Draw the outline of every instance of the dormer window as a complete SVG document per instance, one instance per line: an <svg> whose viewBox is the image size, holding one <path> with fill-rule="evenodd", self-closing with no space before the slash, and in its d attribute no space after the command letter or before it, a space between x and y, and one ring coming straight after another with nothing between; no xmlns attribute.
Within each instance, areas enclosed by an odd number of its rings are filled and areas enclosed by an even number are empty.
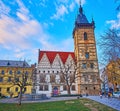
<svg viewBox="0 0 120 111"><path fill-rule="evenodd" d="M87 34L88 33L84 32L84 40L88 40Z"/></svg>

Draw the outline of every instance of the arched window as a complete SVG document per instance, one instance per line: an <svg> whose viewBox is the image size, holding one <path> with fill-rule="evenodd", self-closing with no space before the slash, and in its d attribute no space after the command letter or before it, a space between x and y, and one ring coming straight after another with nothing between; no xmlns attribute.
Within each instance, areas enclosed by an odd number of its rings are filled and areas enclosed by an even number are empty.
<svg viewBox="0 0 120 111"><path fill-rule="evenodd" d="M84 40L88 40L87 35L86 31L85 33L84 31Z"/></svg>

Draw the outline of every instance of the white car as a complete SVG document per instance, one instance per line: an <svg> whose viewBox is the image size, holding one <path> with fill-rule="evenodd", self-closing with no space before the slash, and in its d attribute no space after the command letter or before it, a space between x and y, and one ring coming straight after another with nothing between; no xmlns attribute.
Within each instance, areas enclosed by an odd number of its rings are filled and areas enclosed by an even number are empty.
<svg viewBox="0 0 120 111"><path fill-rule="evenodd" d="M120 92L114 92L113 95L115 97L120 98Z"/></svg>

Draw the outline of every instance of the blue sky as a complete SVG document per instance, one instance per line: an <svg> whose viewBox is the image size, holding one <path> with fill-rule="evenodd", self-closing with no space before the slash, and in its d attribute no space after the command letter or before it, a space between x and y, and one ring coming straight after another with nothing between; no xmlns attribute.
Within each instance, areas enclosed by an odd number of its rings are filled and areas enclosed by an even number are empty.
<svg viewBox="0 0 120 111"><path fill-rule="evenodd" d="M24 60L24 59L30 62L30 64L33 63L37 62L38 56L38 49L45 50L69 51L74 51L74 44L72 36L72 33L74 26L75 19L78 12L79 4L79 0L0 0L0 59L19 60ZM115 4L114 0L81 0L85 15L86 15L89 22L91 22L93 16L96 26L95 32L96 40L97 41L99 41L99 37L108 27L112 27L119 28L120 26L120 15L115 9L117 4Z"/></svg>

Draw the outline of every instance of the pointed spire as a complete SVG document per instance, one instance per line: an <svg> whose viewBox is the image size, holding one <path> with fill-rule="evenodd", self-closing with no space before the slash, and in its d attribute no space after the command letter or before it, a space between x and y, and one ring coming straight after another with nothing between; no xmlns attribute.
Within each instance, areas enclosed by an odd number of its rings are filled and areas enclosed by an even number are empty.
<svg viewBox="0 0 120 111"><path fill-rule="evenodd" d="M93 25L95 29L95 23L92 15L92 22L91 22Z"/></svg>
<svg viewBox="0 0 120 111"><path fill-rule="evenodd" d="M83 11L81 4L81 0L80 1L80 6L79 11L82 15Z"/></svg>

